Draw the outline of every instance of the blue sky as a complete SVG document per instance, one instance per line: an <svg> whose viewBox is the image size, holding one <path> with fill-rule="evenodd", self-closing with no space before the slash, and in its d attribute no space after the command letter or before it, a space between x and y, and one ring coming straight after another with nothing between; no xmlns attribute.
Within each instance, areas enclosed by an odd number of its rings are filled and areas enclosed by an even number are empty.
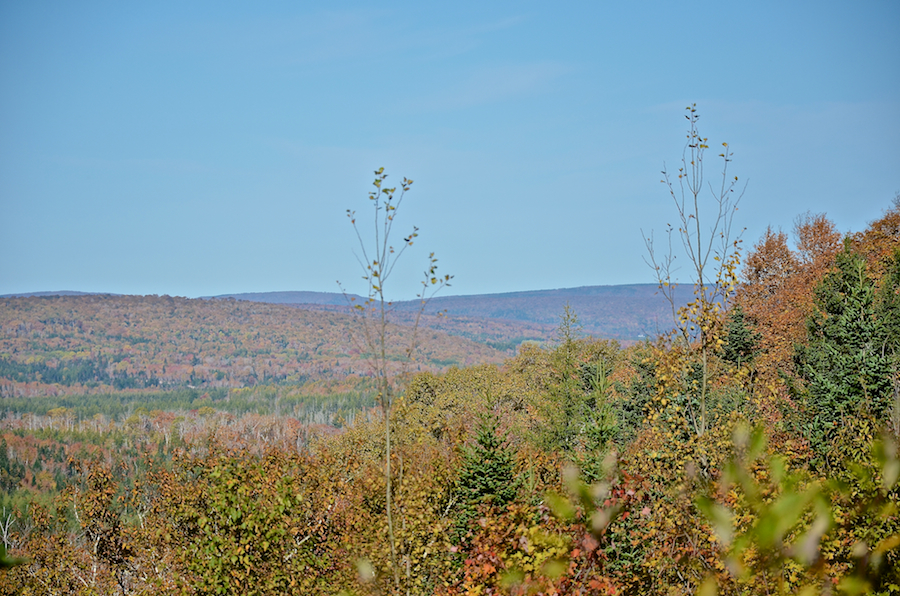
<svg viewBox="0 0 900 596"><path fill-rule="evenodd" d="M796 216L809 210L828 213L842 232L860 230L888 207L900 183L900 2L720 2L689 3L538 2L437 3L11 2L0 3L0 293L58 290L197 296L236 292L290 290L336 291L338 278L352 291L361 291L346 208L365 213L373 170L382 166L394 177L416 180L397 221L401 231L417 224L421 234L389 291L396 298L411 296L429 251L436 251L443 271L456 275L450 294L468 294L654 281L645 263L641 229L662 231L674 213L659 173L664 164L676 165L684 145L684 106L697 102L702 133L715 146L726 140L735 153L731 171L749 182L737 219L749 248L769 225L789 231Z"/></svg>

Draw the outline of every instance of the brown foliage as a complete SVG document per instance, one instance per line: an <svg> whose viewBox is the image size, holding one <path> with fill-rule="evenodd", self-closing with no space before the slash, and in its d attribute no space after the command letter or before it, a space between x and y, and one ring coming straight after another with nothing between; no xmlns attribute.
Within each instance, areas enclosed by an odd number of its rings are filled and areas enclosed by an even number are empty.
<svg viewBox="0 0 900 596"><path fill-rule="evenodd" d="M900 193L894 199L891 207L887 209L882 217L872 222L864 232L853 235L854 249L863 254L867 261L867 271L877 281L883 277L886 271L886 265L894 252L900 245Z"/></svg>
<svg viewBox="0 0 900 596"><path fill-rule="evenodd" d="M805 321L812 311L814 289L821 281L829 269L840 246L840 236L833 223L822 214L815 215L808 213L796 219L794 233L797 244L796 251L789 248L787 235L769 228L748 256L743 271L744 282L737 293L736 300L761 335L760 346L764 356L756 363L763 378L774 379L779 372L794 375L793 360L794 345L803 342L806 336Z"/></svg>

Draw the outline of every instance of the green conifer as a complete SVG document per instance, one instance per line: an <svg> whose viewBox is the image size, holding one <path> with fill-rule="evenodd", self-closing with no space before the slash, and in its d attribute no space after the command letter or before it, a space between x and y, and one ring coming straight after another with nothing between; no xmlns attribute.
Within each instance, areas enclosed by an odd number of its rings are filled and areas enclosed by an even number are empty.
<svg viewBox="0 0 900 596"><path fill-rule="evenodd" d="M890 325L878 316L875 298L875 284L867 274L865 260L846 243L844 250L837 255L834 270L826 276L816 291L815 310L807 324L808 344L798 348L799 371L807 383L805 399L807 421L805 431L815 449L824 455L836 428L844 417L862 413L884 420L888 412L892 390L889 358L884 348Z"/></svg>
<svg viewBox="0 0 900 596"><path fill-rule="evenodd" d="M463 455L463 464L458 481L456 491L460 505L456 522L458 537L463 538L468 530L468 525L475 515L479 506L485 505L501 508L514 500L518 490L518 484L516 480L513 450L506 444L505 437L498 432L499 421L496 416L490 415L481 418L476 429L476 439L473 445L465 448Z"/></svg>
<svg viewBox="0 0 900 596"><path fill-rule="evenodd" d="M749 326L742 308L738 305L732 308L727 317L725 343L723 350L723 358L728 361L738 366L745 364L751 365L758 351L758 344L761 338L760 334L752 330Z"/></svg>
<svg viewBox="0 0 900 596"><path fill-rule="evenodd" d="M900 249L896 249L889 263L876 298L876 316L884 328L882 351L887 357L890 363L892 387L891 412L890 416L891 424L891 429L896 437L900 437Z"/></svg>
<svg viewBox="0 0 900 596"><path fill-rule="evenodd" d="M505 443L505 437L498 434L498 419L494 416L487 416L480 421L476 430L476 442L466 449L464 455L464 465L459 478L459 493L463 502L475 506L485 503L501 507L512 501L516 495L517 489L515 480L513 452Z"/></svg>

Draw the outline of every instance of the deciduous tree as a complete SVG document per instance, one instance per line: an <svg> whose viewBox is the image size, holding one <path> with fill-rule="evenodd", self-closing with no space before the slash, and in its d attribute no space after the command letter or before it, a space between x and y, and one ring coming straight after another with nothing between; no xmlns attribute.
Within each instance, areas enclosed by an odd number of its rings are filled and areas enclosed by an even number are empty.
<svg viewBox="0 0 900 596"><path fill-rule="evenodd" d="M697 389L697 408L690 403L688 412L694 432L702 436L708 429L709 360L721 344L722 315L736 287L735 269L738 265L741 233L733 230L734 217L745 188L739 190L737 177L729 174L728 167L733 157L727 143L722 143L722 180L715 186L705 178L705 152L709 147L707 138L701 136L698 126L699 116L695 104L687 108L688 131L686 143L677 173L664 169L662 182L666 185L675 206L677 226L668 225L668 252L657 251L652 235L645 237L649 265L654 269L661 292L670 303L676 323L677 339L688 347L696 346L702 374ZM683 308L676 308L675 288L676 256L673 247L673 235L682 246L689 270L689 278L694 287L695 299Z"/></svg>
<svg viewBox="0 0 900 596"><path fill-rule="evenodd" d="M393 227L397 212L413 181L403 177L398 194L397 187L386 187L384 167L375 171L374 190L369 193L369 200L374 212L374 235L370 243L365 240L357 225L355 212L348 209L347 214L358 240L360 253L357 257L367 286L366 300L354 307L359 317L364 346L368 354L371 371L377 382L379 404L384 420L385 454L384 460L386 509L392 568L396 588L400 588L400 571L393 515L391 418L396 390L396 377L392 362L398 355L402 363L409 363L414 356L417 345L417 333L420 317L428 301L437 291L450 284L451 275L438 276L435 254L430 254L421 289L417 297L422 303L405 346L391 346L387 338L391 303L386 299L385 286L391 277L399 258L413 243L418 234L417 226L404 238L398 249L394 247Z"/></svg>

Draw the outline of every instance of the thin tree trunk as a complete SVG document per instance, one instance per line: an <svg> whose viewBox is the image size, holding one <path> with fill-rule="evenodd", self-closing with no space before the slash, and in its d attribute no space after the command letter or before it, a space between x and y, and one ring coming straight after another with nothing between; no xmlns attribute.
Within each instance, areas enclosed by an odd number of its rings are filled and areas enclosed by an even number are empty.
<svg viewBox="0 0 900 596"><path fill-rule="evenodd" d="M707 427L707 397L708 375L708 351L706 347L702 345L702 370L701 393L701 415L699 435L705 434ZM701 336L701 341L705 341L705 337Z"/></svg>
<svg viewBox="0 0 900 596"><path fill-rule="evenodd" d="M396 587L399 590L400 582L399 572L397 566L397 561L396 544L393 525L392 508L392 493L391 448L390 415L389 410L385 410L385 429L386 451L385 469L386 475L386 514L391 552L391 565Z"/></svg>

